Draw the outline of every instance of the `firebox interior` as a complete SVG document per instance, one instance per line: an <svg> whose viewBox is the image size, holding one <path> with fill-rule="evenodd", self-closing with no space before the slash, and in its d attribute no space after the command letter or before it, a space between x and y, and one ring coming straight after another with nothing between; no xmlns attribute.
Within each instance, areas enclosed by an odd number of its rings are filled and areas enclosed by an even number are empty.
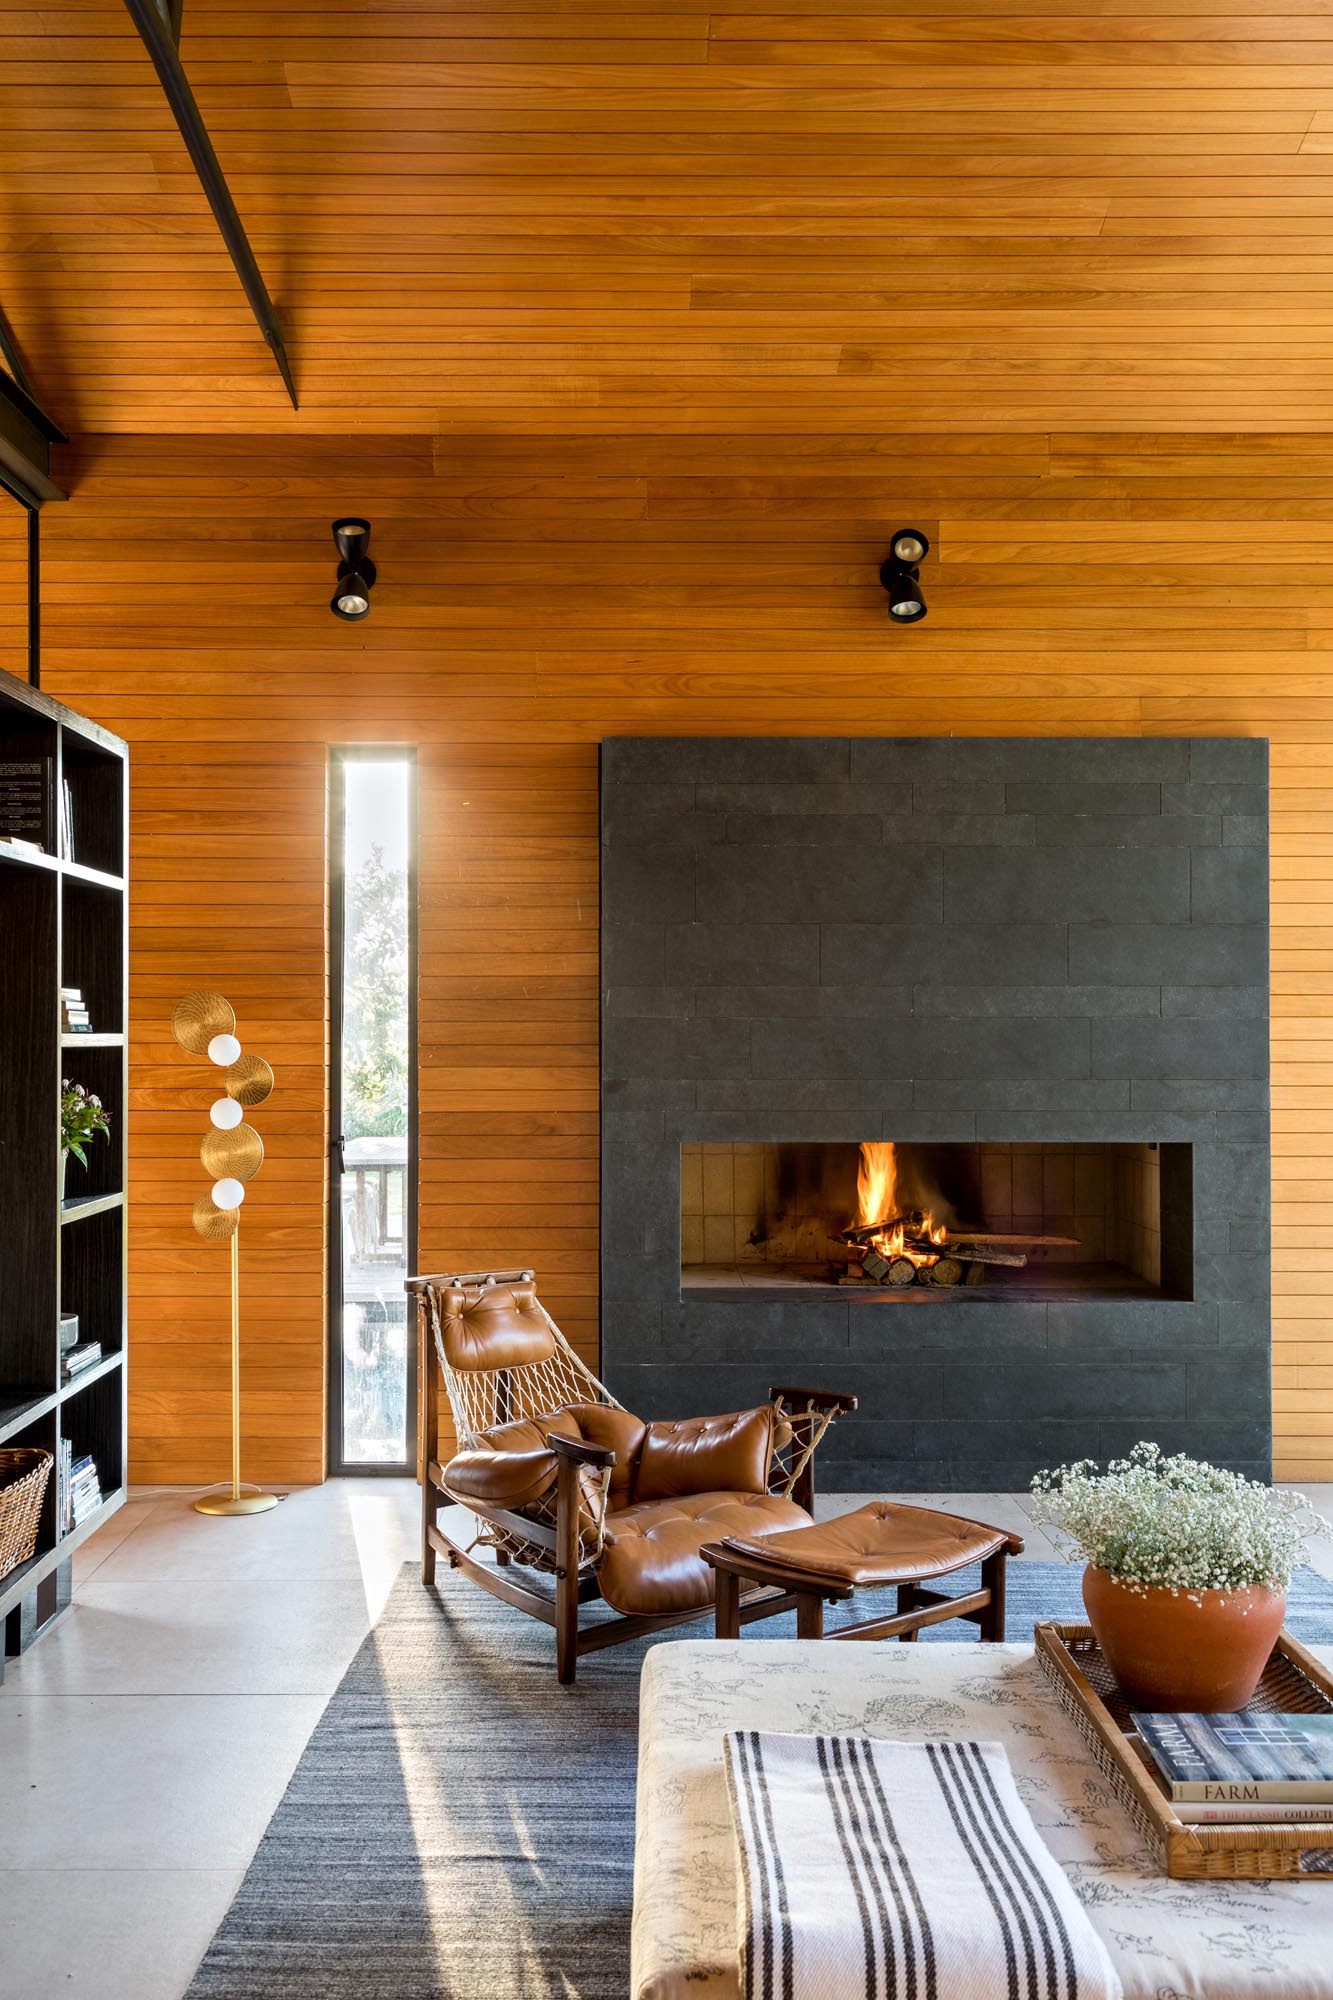
<svg viewBox="0 0 1333 2000"><path fill-rule="evenodd" d="M1193 1297L1193 1148L1178 1142L936 1143L870 1141L809 1143L686 1142L681 1145L681 1280L684 1291L718 1293L850 1289L862 1296L899 1300L1014 1297Z"/></svg>

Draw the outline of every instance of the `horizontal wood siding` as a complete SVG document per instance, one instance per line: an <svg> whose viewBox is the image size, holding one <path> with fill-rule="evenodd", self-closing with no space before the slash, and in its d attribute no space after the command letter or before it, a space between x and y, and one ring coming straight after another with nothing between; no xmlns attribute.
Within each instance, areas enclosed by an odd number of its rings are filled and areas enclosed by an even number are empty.
<svg viewBox="0 0 1333 2000"><path fill-rule="evenodd" d="M37 8L0 7L5 214L0 229L0 296L49 402L68 430L499 431L853 432L902 424L972 429L1289 428L1329 433L1330 178L1333 174L1333 17L1296 0L1063 0L725 0L717 7L643 0L482 0L448 8L383 0L189 0L181 56L284 325L302 405L295 417L238 285L156 79L121 0L67 0Z"/></svg>
<svg viewBox="0 0 1333 2000"><path fill-rule="evenodd" d="M225 1262L188 1225L208 1081L170 1042L169 1007L187 986L218 986L235 999L245 1039L275 1063L279 1088L259 1115L269 1154L245 1213L246 1472L272 1481L319 1478L323 1461L327 745L344 741L415 742L421 753L421 1259L427 1267L531 1260L558 1318L592 1359L597 1333L597 741L606 733L1255 733L1273 738L1276 1410L1284 1475L1333 1477L1333 972L1333 679L1333 478L1319 440L1290 435L931 432L620 437L95 438L65 456L72 501L45 510L46 686L129 738L133 751L132 1477L163 1482L221 1476L227 1429ZM326 610L335 564L328 522L346 510L370 515L381 576L368 621L342 626ZM892 526L927 529L929 620L890 631L874 573Z"/></svg>

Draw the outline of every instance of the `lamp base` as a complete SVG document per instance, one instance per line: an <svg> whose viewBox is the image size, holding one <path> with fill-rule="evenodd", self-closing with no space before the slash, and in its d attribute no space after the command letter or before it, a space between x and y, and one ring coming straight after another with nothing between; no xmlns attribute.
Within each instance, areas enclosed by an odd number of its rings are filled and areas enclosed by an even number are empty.
<svg viewBox="0 0 1333 2000"><path fill-rule="evenodd" d="M256 1488L243 1488L239 1494L234 1493L231 1485L206 1492L192 1503L194 1511L213 1516L230 1516L262 1513L277 1506L279 1496Z"/></svg>

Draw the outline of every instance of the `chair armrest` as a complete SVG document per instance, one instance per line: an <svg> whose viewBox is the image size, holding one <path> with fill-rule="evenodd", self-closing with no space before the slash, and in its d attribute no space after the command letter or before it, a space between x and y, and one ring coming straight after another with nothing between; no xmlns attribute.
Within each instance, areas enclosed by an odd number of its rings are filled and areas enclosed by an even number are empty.
<svg viewBox="0 0 1333 2000"><path fill-rule="evenodd" d="M783 1399L789 1403L800 1403L820 1409L828 1409L850 1412L858 1409L858 1398L854 1394L783 1384L771 1386L769 1393L771 1400Z"/></svg>
<svg viewBox="0 0 1333 2000"><path fill-rule="evenodd" d="M578 1465L584 1465L600 1469L609 1468L616 1463L616 1455L613 1449L590 1444L579 1439L572 1439L553 1431L545 1437L548 1447L560 1458Z"/></svg>

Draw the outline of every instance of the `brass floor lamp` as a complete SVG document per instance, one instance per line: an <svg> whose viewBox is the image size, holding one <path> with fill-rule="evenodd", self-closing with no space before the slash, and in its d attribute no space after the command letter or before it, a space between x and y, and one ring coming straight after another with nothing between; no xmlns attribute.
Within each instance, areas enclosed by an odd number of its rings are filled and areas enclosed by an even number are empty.
<svg viewBox="0 0 1333 2000"><path fill-rule="evenodd" d="M232 1453L232 1482L204 1494L192 1504L200 1513L231 1516L264 1512L277 1505L277 1496L253 1486L243 1487L240 1476L239 1223L247 1184L263 1165L264 1149L259 1133L244 1121L244 1110L266 1100L274 1086L273 1070L262 1058L244 1054L235 1033L236 1017L230 1002L216 992L192 991L181 998L172 1014L173 1038L186 1052L205 1057L223 1071L224 1094L209 1107L210 1129L200 1145L200 1158L214 1185L194 1203L192 1220L198 1235L210 1242L230 1241Z"/></svg>

